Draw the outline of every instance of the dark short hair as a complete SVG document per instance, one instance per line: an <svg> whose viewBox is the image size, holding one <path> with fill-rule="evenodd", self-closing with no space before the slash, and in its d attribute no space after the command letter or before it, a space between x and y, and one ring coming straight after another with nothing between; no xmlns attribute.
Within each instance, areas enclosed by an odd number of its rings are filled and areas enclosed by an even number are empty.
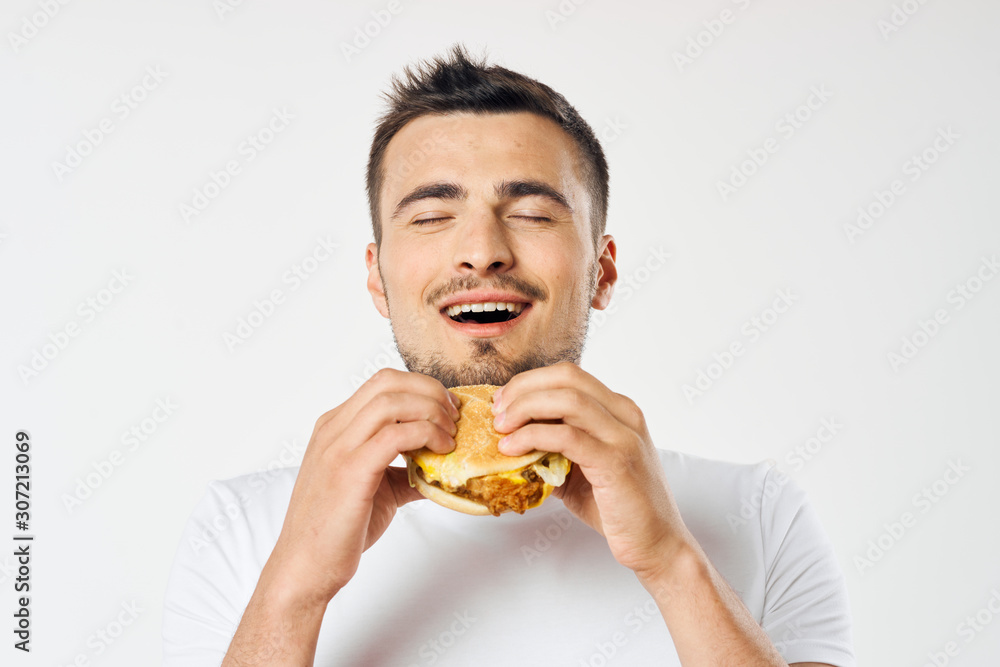
<svg viewBox="0 0 1000 667"><path fill-rule="evenodd" d="M402 78L392 75L391 91L382 93L389 108L379 117L372 143L366 175L366 187L375 241L380 248L381 236L379 197L385 178L385 153L392 138L410 121L422 115L467 112L478 114L498 114L520 112L530 112L552 120L568 133L575 143L582 158L582 176L591 200L591 222L593 242L597 246L605 230L609 192L608 166L601 146L591 127L562 95L543 83L506 68L472 60L461 43L451 47L448 59L437 56L414 67L404 67Z"/></svg>

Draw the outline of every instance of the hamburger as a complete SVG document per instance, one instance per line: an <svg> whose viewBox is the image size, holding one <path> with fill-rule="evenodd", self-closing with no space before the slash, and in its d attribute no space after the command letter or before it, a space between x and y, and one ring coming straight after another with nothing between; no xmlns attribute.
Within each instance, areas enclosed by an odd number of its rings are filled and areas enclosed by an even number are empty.
<svg viewBox="0 0 1000 667"><path fill-rule="evenodd" d="M492 398L497 386L489 385L470 385L449 388L461 401L454 451L447 454L439 454L424 448L406 454L409 483L425 497L442 506L469 514L499 516L502 512L514 511L522 514L527 510L541 505L555 487L563 484L571 468L571 462L559 453L535 451L514 458L500 453L497 444L504 435L493 429Z"/></svg>

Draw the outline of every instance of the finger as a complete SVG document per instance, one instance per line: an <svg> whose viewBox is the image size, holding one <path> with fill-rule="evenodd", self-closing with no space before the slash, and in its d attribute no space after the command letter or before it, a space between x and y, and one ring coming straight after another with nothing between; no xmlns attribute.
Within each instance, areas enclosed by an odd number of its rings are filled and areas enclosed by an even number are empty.
<svg viewBox="0 0 1000 667"><path fill-rule="evenodd" d="M396 499L397 507L400 507L410 502L423 499L423 495L409 484L409 476L406 468L397 467L391 466L386 469L386 475Z"/></svg>
<svg viewBox="0 0 1000 667"><path fill-rule="evenodd" d="M370 501L374 497L383 481L384 473L398 455L425 447L435 452L444 454L454 449L454 440L435 425L427 421L413 421L387 425L359 447L348 451L335 447L326 448L310 468L329 471L333 486L341 485L352 496L363 503Z"/></svg>
<svg viewBox="0 0 1000 667"><path fill-rule="evenodd" d="M510 402L505 410L495 417L494 426L500 433L510 433L528 423L549 420L557 420L585 431L601 441L610 437L620 425L617 419L593 396L577 388L557 388L538 390L520 394Z"/></svg>
<svg viewBox="0 0 1000 667"><path fill-rule="evenodd" d="M345 403L321 416L317 424L318 427L336 419L342 421L351 422L360 410L378 394L399 392L424 395L439 402L444 410L458 420L458 409L461 400L446 389L440 381L427 375L388 368L383 368L378 371L361 386Z"/></svg>
<svg viewBox="0 0 1000 667"><path fill-rule="evenodd" d="M561 486L553 488L552 495L558 498L562 499L567 496L575 495L582 495L590 492L591 485L583 474L579 465L574 465L567 476L565 482Z"/></svg>
<svg viewBox="0 0 1000 667"><path fill-rule="evenodd" d="M530 392L562 387L574 387L592 396L617 419L634 428L638 428L639 424L635 423L636 411L635 404L627 397L613 392L598 380L575 364L568 362L562 362L554 365L532 369L515 375L499 392L500 396L494 396L494 413L505 411L507 406L518 396Z"/></svg>
<svg viewBox="0 0 1000 667"><path fill-rule="evenodd" d="M600 534L604 535L600 512L597 508L593 494L592 486L581 470L580 466L574 466L563 485L554 488L552 494L563 502L564 506Z"/></svg>
<svg viewBox="0 0 1000 667"><path fill-rule="evenodd" d="M381 429L352 455L365 462L366 467L372 470L384 470L398 455L425 447L437 453L444 454L453 450L455 446L453 438L435 425L427 421L413 421L387 425Z"/></svg>
<svg viewBox="0 0 1000 667"><path fill-rule="evenodd" d="M607 446L582 429L566 424L541 424L533 423L523 426L500 441L499 448L502 453L509 456L520 456L534 450L559 453L585 469L601 467L608 458Z"/></svg>
<svg viewBox="0 0 1000 667"><path fill-rule="evenodd" d="M597 439L581 429L565 424L527 424L509 436L510 440L499 445L502 452L513 457L535 450L560 453L575 464L574 469L578 469L592 488L609 488L627 481L643 477L641 459L631 448L611 445ZM622 426L619 438L627 438L626 427ZM618 439L611 442L627 442Z"/></svg>
<svg viewBox="0 0 1000 667"><path fill-rule="evenodd" d="M431 423L449 437L453 437L457 432L457 424L439 402L425 395L406 393L387 392L375 395L355 416L338 437L343 438L345 450L357 448L387 426L398 423L417 422L421 421ZM340 426L341 421L337 420L330 425L331 430Z"/></svg>

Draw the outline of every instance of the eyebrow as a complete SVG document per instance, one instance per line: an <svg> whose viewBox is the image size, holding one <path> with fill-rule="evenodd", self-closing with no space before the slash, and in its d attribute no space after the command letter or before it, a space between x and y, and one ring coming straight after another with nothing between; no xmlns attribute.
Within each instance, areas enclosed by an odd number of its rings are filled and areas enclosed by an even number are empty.
<svg viewBox="0 0 1000 667"><path fill-rule="evenodd" d="M503 181L495 186L494 191L497 198L503 200L515 199L530 196L541 196L573 214L573 210L565 196L553 187L541 181L528 179L524 180ZM406 208L415 202L427 199L437 199L463 201L468 197L468 190L462 186L451 182L437 182L418 186L400 200L389 220L396 220Z"/></svg>

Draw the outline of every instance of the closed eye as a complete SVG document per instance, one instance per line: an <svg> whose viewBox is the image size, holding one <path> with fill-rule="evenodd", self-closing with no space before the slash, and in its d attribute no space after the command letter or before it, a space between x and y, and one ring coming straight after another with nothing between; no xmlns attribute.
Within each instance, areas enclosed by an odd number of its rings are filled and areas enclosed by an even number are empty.
<svg viewBox="0 0 1000 667"><path fill-rule="evenodd" d="M551 221L551 219L547 217L523 216L510 216L516 219L530 220L535 221ZM416 224L418 225L440 221L446 220L449 218L432 218L430 219L422 219L414 220L412 224Z"/></svg>

